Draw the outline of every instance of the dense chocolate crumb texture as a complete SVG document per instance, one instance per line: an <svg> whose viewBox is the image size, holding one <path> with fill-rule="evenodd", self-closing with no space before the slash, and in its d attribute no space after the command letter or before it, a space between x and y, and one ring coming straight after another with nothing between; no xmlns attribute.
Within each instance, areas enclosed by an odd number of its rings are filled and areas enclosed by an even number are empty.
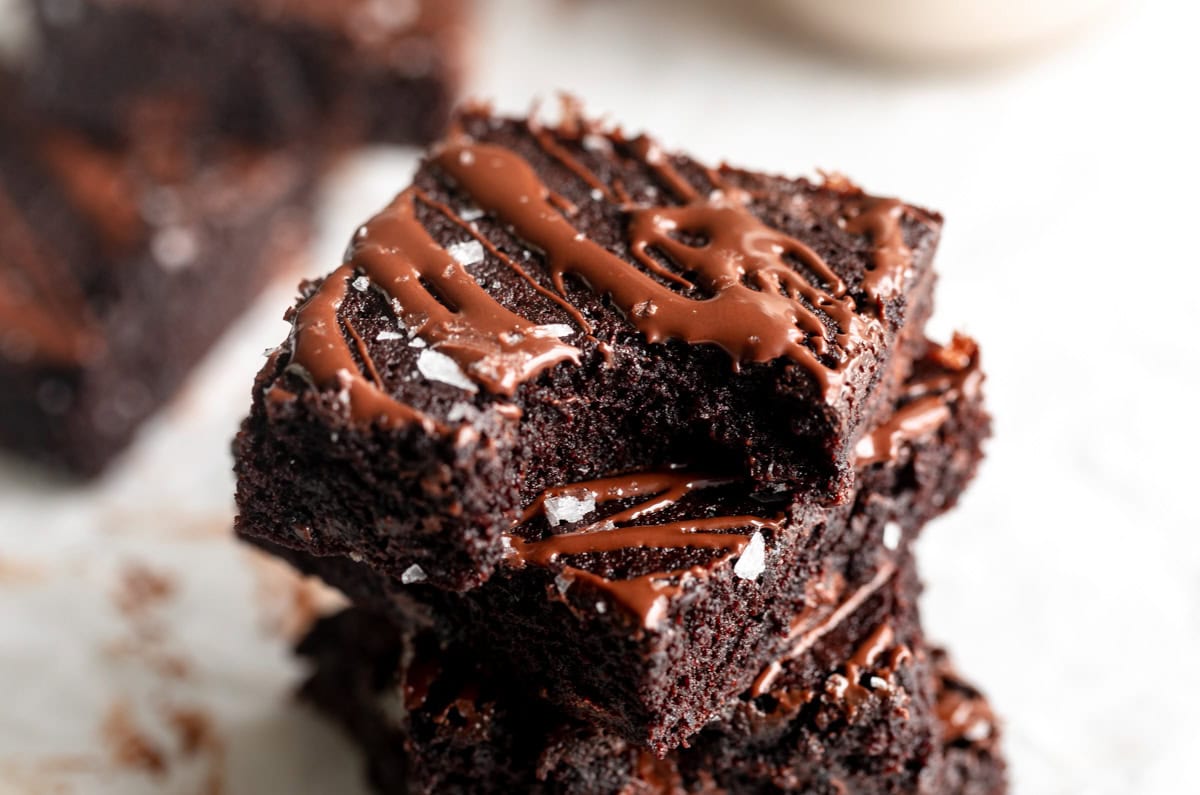
<svg viewBox="0 0 1200 795"><path fill-rule="evenodd" d="M615 476L546 490L528 507L522 520L502 536L508 557L490 581L462 595L427 586L425 571L417 564L392 579L348 558L307 556L267 546L344 591L357 603L400 614L426 615L448 633L467 636L516 670L545 680L546 698L628 740L661 753L686 741L743 688L767 686L780 671L772 659L803 654L824 632L822 620L838 621L889 580L895 564L927 520L950 508L975 472L989 424L982 406L978 350L971 340L960 336L947 346L934 345L916 364L891 415L865 437L855 500L837 508L758 495L744 480L673 470Z"/></svg>
<svg viewBox="0 0 1200 795"><path fill-rule="evenodd" d="M846 500L855 443L904 376L930 302L930 261L941 219L895 200L874 198L841 181L821 186L699 164L664 152L655 142L586 120L572 107L557 128L529 120L499 120L477 107L461 114L450 137L431 153L412 187L355 234L342 267L310 290L291 316L293 333L259 378L265 402L247 426L242 446L243 484L250 486L261 437L289 433L287 424L332 393L341 409L319 421L386 440L386 433L452 440L450 459L472 446L485 452L458 468L456 494L472 496L480 489L469 469L483 456L503 471L473 518L474 572L451 575L452 559L428 573L440 582L484 579L502 556L499 533L540 490L588 472L657 469L701 451L723 453L733 473L748 473L765 491L809 493ZM339 540L316 505L307 511L290 507L326 553L350 550L397 574L422 558L403 538L406 517L372 516L388 529L376 543ZM243 529L295 545L280 529L258 528L252 517ZM446 544L454 511L434 508L420 518L440 512ZM246 496L242 513L269 513Z"/></svg>
<svg viewBox="0 0 1200 795"><path fill-rule="evenodd" d="M366 750L376 788L385 793L520 791L534 793L759 793L812 792L857 795L888 792L961 795L1004 792L1004 767L998 751L998 727L984 698L950 669L945 653L925 647L914 605L917 588L910 563L858 592L841 609L811 625L806 642L778 661L775 680L758 682L685 747L660 758L561 713L529 690L529 684L502 676L468 648L445 644L426 630L406 629L355 609L320 623L300 647L316 668L305 694L346 725Z"/></svg>
<svg viewBox="0 0 1200 795"><path fill-rule="evenodd" d="M309 181L290 152L266 154L239 147L223 148L203 157L187 141L172 107L148 106L139 114L137 127L120 146L101 141L43 117L6 88L0 113L0 411L0 443L91 475L127 440L134 426L160 402L231 317L280 266L272 258L289 256L307 228L305 205ZM212 305L196 305L223 291ZM184 308L203 314L192 318L181 313Z"/></svg>
<svg viewBox="0 0 1200 795"><path fill-rule="evenodd" d="M527 508L519 525L503 536L508 568L532 566L552 569L563 592L576 580L604 596L646 629L658 628L670 601L685 591L692 581L706 579L729 567L739 580L756 581L769 563L786 554L781 537L786 525L807 523L815 512L833 518L822 506L793 505L777 496L773 504L751 490L743 480L705 476L684 470L622 475L547 489ZM983 378L976 343L958 334L948 346L932 344L917 373L906 382L896 410L862 439L858 445L859 467L899 462L914 442L934 438L957 410L974 410L983 418L979 403ZM645 557L639 562L614 563L609 555ZM984 431L963 451L977 458L979 439ZM679 567L655 567L650 561L656 556ZM603 612L607 605L598 602L594 607Z"/></svg>

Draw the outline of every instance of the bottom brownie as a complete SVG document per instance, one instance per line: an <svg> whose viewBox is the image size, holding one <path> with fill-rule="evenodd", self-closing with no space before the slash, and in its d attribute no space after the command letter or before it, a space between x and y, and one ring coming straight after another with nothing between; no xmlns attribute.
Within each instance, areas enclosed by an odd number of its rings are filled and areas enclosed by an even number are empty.
<svg viewBox="0 0 1200 795"><path fill-rule="evenodd" d="M786 647L795 616L823 610L871 579L879 567L897 561L925 523L951 506L974 474L988 426L978 382L982 376L974 343L961 338L949 346L935 346L917 364L894 413L870 434L860 456L855 500L834 508L802 502L769 502L738 479L709 478L682 470L619 476L551 491L511 533L513 555L487 583L465 594L449 593L423 582L422 569L393 579L351 558L314 556L247 538L346 593L356 605L385 612L427 615L445 636L460 637L526 680L539 680L547 698L587 722L662 756L705 727Z"/></svg>
<svg viewBox="0 0 1200 795"><path fill-rule="evenodd" d="M712 724L664 759L564 715L521 684L493 673L502 668L459 647L443 644L426 628L396 625L357 608L319 622L299 648L315 667L303 695L343 724L366 751L373 783L383 793L713 793L819 793L831 795L906 793L985 795L1005 792L1004 765L998 753L998 729L981 695L951 672L944 653L924 646L915 603L918 586L910 563L889 571L845 600L838 610L798 632L793 652L768 670Z"/></svg>

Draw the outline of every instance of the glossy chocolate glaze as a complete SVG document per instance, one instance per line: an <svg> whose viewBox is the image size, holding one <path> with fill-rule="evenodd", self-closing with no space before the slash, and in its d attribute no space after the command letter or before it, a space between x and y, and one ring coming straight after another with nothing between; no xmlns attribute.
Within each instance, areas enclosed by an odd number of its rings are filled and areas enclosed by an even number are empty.
<svg viewBox="0 0 1200 795"><path fill-rule="evenodd" d="M944 368L916 374L905 386L900 406L892 415L861 438L856 447L856 462L861 466L885 462L894 458L904 444L934 432L949 419L948 402L959 396L970 398L977 395L984 377L979 365L978 345L966 335L956 334L947 346L933 346L930 354Z"/></svg>
<svg viewBox="0 0 1200 795"><path fill-rule="evenodd" d="M618 579L571 565L563 566L559 576L588 582L632 612L647 629L656 625L668 598L681 590L687 578L702 577L717 566L723 565L743 553L754 532L778 530L783 516L738 515L675 520L656 524L636 522L653 519L655 514L672 507L689 494L731 482L685 473L667 472L618 476L548 490L539 496L526 513L524 522L546 515L546 500L568 498L596 505L627 499L642 500L627 508L566 532L531 541L513 532L505 537L511 553L507 562L514 567L529 565L548 566L564 558L639 549L687 549L712 551L718 554L704 563Z"/></svg>
<svg viewBox="0 0 1200 795"><path fill-rule="evenodd" d="M807 369L829 401L838 396L845 370L864 339L881 337L882 301L895 297L909 273L912 255L905 246L901 222L905 207L897 201L861 198L846 202L845 230L874 240L874 266L864 276L863 289L871 306L858 307L841 278L805 243L768 226L748 209L751 196L725 181L718 170L706 170L713 189L704 195L677 171L655 143L644 136L629 141L620 133L574 119L579 135L601 136L608 146L640 160L683 202L679 204L633 203L619 183L607 184L535 122L528 127L537 146L593 189L593 200L617 202L626 216L630 262L584 236L570 221L579 208L547 187L527 160L513 149L474 141L460 129L431 156L431 164L473 204L543 257L539 263L520 264L505 256L458 213L411 188L358 233L350 248L347 261L296 314L291 368L306 375L320 389L347 389L352 416L359 421L426 421L417 411L388 398L364 350L362 367L354 364L353 329L341 328L338 312L349 284L361 276L390 299L400 322L435 352L452 358L469 379L493 394L511 396L517 387L557 364L579 363L579 349L538 332L539 326L501 306L477 280L428 234L412 210L421 201L467 232L544 297L567 312L575 327L569 331L592 335L592 326L570 299L565 281L571 277L611 303L651 343L673 340L717 346L729 354L733 366L787 358ZM546 289L529 269L536 267L554 288Z"/></svg>

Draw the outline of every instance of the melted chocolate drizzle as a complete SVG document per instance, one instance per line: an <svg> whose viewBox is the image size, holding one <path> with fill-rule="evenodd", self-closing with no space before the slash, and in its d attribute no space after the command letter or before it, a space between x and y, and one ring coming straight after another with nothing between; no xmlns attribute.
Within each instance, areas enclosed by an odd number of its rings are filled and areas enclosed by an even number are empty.
<svg viewBox="0 0 1200 795"><path fill-rule="evenodd" d="M905 402L886 420L861 437L856 447L856 465L863 466L894 460L906 444L926 437L938 431L951 417L950 403L960 396L971 396L977 393L983 378L979 365L977 344L962 334L956 334L948 345L934 348L930 355L943 369L924 375L914 375L906 385L903 398Z"/></svg>
<svg viewBox="0 0 1200 795"><path fill-rule="evenodd" d="M546 501L568 497L591 499L597 505L628 499L642 499L631 507L565 533L550 535L540 540L528 540L510 532L505 538L510 549L509 564L518 567L528 565L558 568L560 576L589 583L610 596L637 617L645 628L653 630L662 616L668 599L681 591L687 580L702 577L741 554L752 534L727 532L739 529L779 529L781 517L769 518L748 515L681 520L657 524L629 524L669 508L694 491L728 483L684 473L670 472L631 474L547 489L527 510L522 523L546 514ZM675 549L708 549L723 553L707 564L620 579L611 579L560 561L564 557L611 552L638 548Z"/></svg>
<svg viewBox="0 0 1200 795"><path fill-rule="evenodd" d="M820 611L815 615L806 615L792 627L789 633L789 646L781 657L767 665L758 675L751 686L750 693L752 697L758 697L769 692L776 679L783 670L787 661L797 659L814 646L820 639L833 630L855 613L863 604L890 581L896 572L896 565L885 561L871 580L854 591L830 611Z"/></svg>
<svg viewBox="0 0 1200 795"><path fill-rule="evenodd" d="M824 338L825 326L814 307L834 318L839 327L838 340L843 348L865 332L844 284L808 246L761 223L746 207L744 198L722 192L680 206L631 209L629 227L630 246L636 260L649 272L686 289L697 288L706 295L695 299L668 287L578 232L556 207L550 192L527 161L513 151L494 145L455 141L442 149L433 160L472 201L545 255L545 267L558 294L566 298L565 276L575 275L595 293L610 297L617 309L652 343L673 339L718 345L736 362L765 362L785 356L805 366L829 394L836 387L845 355L837 365L826 365L818 356L833 354ZM830 287L819 287L805 279L786 259L790 256L802 262ZM681 273L668 271L649 254L654 249L670 258ZM684 234L702 237L704 243L690 246L680 238ZM670 183L688 184L678 175ZM694 282L680 274L694 274Z"/></svg>
<svg viewBox="0 0 1200 795"><path fill-rule="evenodd" d="M983 697L972 689L960 686L955 680L951 679L944 682L937 698L936 711L943 730L943 742L948 744L959 743L981 743L992 739L996 732L996 718L989 705Z"/></svg>
<svg viewBox="0 0 1200 795"><path fill-rule="evenodd" d="M844 666L844 678L835 678L832 682L834 692L845 701L849 715L853 718L857 711L870 697L877 684L875 678L884 679L885 683L894 676L895 671L903 664L911 659L911 653L907 647L897 644L894 630L889 620L885 620L865 639ZM891 649L891 653L887 664L875 672L867 683L863 683L864 674L874 669L880 658ZM877 676L881 673L885 674L886 678Z"/></svg>
<svg viewBox="0 0 1200 795"><path fill-rule="evenodd" d="M569 300L564 280L573 275L595 294L607 297L650 344L669 340L716 345L731 355L734 365L788 358L809 372L829 400L838 393L858 340L876 334L879 319L860 314L842 279L806 244L761 222L749 208L749 194L724 186L717 171L705 171L715 189L705 195L680 174L654 142L643 136L628 142L616 131L605 135L642 162L684 204L650 207L633 205L620 183L606 184L550 132L531 120L527 129L539 148L603 198L623 202L628 219L629 246L635 265L579 233L568 219L578 208L550 190L527 160L509 148L473 141L460 128L430 159L470 201L539 253L553 290L548 289L448 207L410 188L359 233L346 263L295 313L293 365L321 387L347 389L352 416L363 421L431 422L418 411L393 399L376 376L363 377L339 327L338 314L350 277L361 272L396 302L401 319L434 350L452 358L468 377L492 393L511 396L518 385L563 361L579 362L580 350L538 334L537 327L499 304L435 242L416 217L412 202L423 201L472 234L484 247L544 297L557 303L586 335L592 325ZM865 279L864 291L878 303L901 291L910 261L900 222L905 206L891 200L872 200L844 220L848 232L873 236L876 263ZM596 134L596 127L573 120L557 131L561 135ZM421 281L433 283L436 297Z"/></svg>
<svg viewBox="0 0 1200 795"><path fill-rule="evenodd" d="M361 230L351 245L347 263L329 277L295 314L293 366L298 366L315 382L323 385L336 384L347 391L352 415L359 419L400 423L430 420L389 395L358 334L347 324L371 377L364 377L342 333L338 313L352 282L361 274L391 301L401 322L433 350L455 359L466 375L493 393L511 395L519 383L564 360L578 361L579 351L499 304L464 267L434 240L416 216L416 201L429 201L414 187L401 194L390 206Z"/></svg>
<svg viewBox="0 0 1200 795"><path fill-rule="evenodd" d="M844 228L853 234L866 234L870 236L874 245L873 265L864 276L863 290L879 306L901 294L907 281L911 276L912 254L904 239L902 220L906 209L904 204L895 199L864 199L860 205L853 209L856 214L845 220Z"/></svg>
<svg viewBox="0 0 1200 795"><path fill-rule="evenodd" d="M95 147L81 136L63 133L45 136L40 147L40 156L63 189L72 205L84 216L96 231L101 245L110 257L116 258L134 249L144 236L145 227L137 201L139 192L127 172L124 154Z"/></svg>

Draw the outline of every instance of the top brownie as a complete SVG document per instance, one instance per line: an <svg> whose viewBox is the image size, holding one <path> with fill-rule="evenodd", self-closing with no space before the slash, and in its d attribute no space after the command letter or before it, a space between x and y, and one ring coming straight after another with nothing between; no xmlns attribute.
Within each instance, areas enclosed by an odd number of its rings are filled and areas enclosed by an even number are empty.
<svg viewBox="0 0 1200 795"><path fill-rule="evenodd" d="M930 310L938 216L891 199L872 198L841 179L820 184L703 164L582 118L569 107L561 124L549 128L532 119L498 119L481 109L466 110L424 161L411 187L354 235L343 266L321 282L308 284L290 318L294 329L258 375L252 411L237 441L241 532L321 555L348 554L397 577L415 563L437 584L462 588L482 581L502 557L501 535L545 488L594 476L704 460L725 462L731 473L749 475L766 491L840 502L850 493L854 449L863 431L884 413L922 343L921 329Z"/></svg>
<svg viewBox="0 0 1200 795"><path fill-rule="evenodd" d="M78 0L69 3L33 0L42 47L28 70L29 90L39 103L67 120L98 134L120 134L140 104L165 98L188 105L205 126L255 143L331 137L336 141L365 139L426 143L443 131L460 81L468 0L407 0L401 3L366 0Z"/></svg>

